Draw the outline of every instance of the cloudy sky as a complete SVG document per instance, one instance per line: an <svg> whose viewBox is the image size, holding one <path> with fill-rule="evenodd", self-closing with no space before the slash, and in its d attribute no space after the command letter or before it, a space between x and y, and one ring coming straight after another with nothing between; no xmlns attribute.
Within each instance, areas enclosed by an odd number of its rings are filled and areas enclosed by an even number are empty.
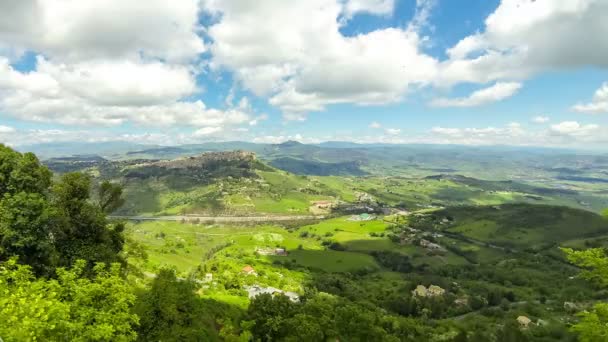
<svg viewBox="0 0 608 342"><path fill-rule="evenodd" d="M17 145L58 141L101 141L118 140L167 145L208 141L237 140L273 143L293 139L305 142L336 140L356 142L494 144L601 148L608 145L608 0L219 0L85 0L0 0L0 142Z"/></svg>

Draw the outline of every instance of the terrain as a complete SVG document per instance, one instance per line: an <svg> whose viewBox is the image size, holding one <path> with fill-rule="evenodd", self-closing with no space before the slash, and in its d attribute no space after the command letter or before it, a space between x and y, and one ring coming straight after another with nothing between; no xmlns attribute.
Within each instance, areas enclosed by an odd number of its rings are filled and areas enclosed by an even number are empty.
<svg viewBox="0 0 608 342"><path fill-rule="evenodd" d="M606 156L570 154L554 150L539 161L538 151L504 151L503 155L481 149L404 146L356 146L338 143L307 145L291 142L277 145L240 144L238 150L226 150L234 144L216 144L213 151L202 151L200 146L158 147L99 155L54 156L42 162L55 172L56 180L78 171L91 178L93 194L107 183L120 185L125 203L108 217L113 222L124 222L124 255L129 281L163 299L162 292L188 285L192 301L201 306L199 334L203 332L208 340L288 340L296 334L296 340L323 340L340 336L343 340L522 341L576 340L577 335L570 327L580 321L576 313L608 299L608 293L579 277L581 269L571 263L561 248L608 247L608 218L600 214L607 206ZM92 196L93 203L104 198Z"/></svg>

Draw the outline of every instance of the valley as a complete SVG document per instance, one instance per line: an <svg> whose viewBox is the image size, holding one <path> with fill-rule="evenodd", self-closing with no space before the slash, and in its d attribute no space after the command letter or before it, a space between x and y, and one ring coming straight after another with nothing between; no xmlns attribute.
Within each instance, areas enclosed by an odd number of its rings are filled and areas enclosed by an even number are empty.
<svg viewBox="0 0 608 342"><path fill-rule="evenodd" d="M420 336L457 336L462 330L483 340L517 327L516 317L524 316L532 322L522 335L565 340L573 338L567 327L576 320L570 307L584 308L607 296L576 276L580 270L568 263L560 247L608 246L608 219L598 214L608 205L604 183L561 177L562 172L586 174L589 166L581 167L581 171L559 170L555 177L543 166L511 156L535 178L512 177L500 178L501 165L492 166L484 163L484 153L465 150L477 158L465 164L428 162L423 167L411 158L408 167L396 172L392 166L366 161L361 151L337 154L322 147L290 143L277 146L252 148L260 153L237 151L213 151L167 159L141 159L158 153L181 154L180 148L131 152L116 158L92 157L51 158L45 162L55 172L78 171L90 175L96 182L109 181L123 185L125 202L110 218L127 221L125 251L134 279L154 279L165 269L173 269L178 280L195 282L200 299L232 307L214 319L239 321L245 311L250 311L258 293L285 294L305 311L305 299L313 302L327 295L343 304L364 305L396 318L407 317L420 320ZM467 176L483 164L489 179ZM306 154L325 157L321 167ZM403 151L397 159L408 159L411 152ZM605 168L602 157L588 157L601 160L597 170ZM363 158L355 164L348 158Z"/></svg>

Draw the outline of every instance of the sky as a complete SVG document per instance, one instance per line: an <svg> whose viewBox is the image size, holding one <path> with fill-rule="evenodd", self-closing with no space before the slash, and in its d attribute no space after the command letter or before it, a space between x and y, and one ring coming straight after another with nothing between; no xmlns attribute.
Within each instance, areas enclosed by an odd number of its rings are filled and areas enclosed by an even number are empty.
<svg viewBox="0 0 608 342"><path fill-rule="evenodd" d="M148 144L171 145L218 141L248 141L262 143L344 141L363 143L412 143L537 146L597 149L608 148L608 38L608 0L235 0L86 0L0 0L0 142L13 146L55 142L85 141L89 142L122 141Z"/></svg>

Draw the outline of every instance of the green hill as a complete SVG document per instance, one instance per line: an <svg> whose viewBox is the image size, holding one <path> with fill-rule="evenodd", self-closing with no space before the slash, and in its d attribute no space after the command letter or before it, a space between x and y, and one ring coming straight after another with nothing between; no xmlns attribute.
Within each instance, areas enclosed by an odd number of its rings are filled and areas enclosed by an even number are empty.
<svg viewBox="0 0 608 342"><path fill-rule="evenodd" d="M521 204L504 204L499 206L468 206L452 207L434 212L429 219L435 226L447 234L451 234L475 241L507 248L541 250L556 246L562 242L576 238L597 236L608 233L608 220L595 213L578 209L560 206Z"/></svg>

